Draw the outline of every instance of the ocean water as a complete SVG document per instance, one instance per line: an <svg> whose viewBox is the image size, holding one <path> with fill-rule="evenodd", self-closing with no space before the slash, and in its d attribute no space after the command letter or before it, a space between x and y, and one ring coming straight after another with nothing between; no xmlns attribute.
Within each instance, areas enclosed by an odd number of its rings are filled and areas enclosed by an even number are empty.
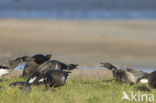
<svg viewBox="0 0 156 103"><path fill-rule="evenodd" d="M133 68L144 72L146 72L151 73L149 72L155 71L155 68ZM100 66L95 67L87 66L79 66L79 69L103 69L103 67L98 67ZM16 68L15 66L14 70L23 70L25 66L26 62L24 62L20 63ZM121 68L123 67L119 67L117 68Z"/></svg>
<svg viewBox="0 0 156 103"><path fill-rule="evenodd" d="M22 18L39 19L156 19L156 0L0 0L0 18L19 18L24 19Z"/></svg>
<svg viewBox="0 0 156 103"><path fill-rule="evenodd" d="M23 63L19 63L14 69L15 70L23 70L25 68L26 62L21 62Z"/></svg>
<svg viewBox="0 0 156 103"><path fill-rule="evenodd" d="M150 73L156 70L155 69L155 68L133 68L138 70L141 71ZM90 67L84 66L86 67L80 67L80 69L104 69L104 67ZM120 69L120 68L119 67L119 69Z"/></svg>

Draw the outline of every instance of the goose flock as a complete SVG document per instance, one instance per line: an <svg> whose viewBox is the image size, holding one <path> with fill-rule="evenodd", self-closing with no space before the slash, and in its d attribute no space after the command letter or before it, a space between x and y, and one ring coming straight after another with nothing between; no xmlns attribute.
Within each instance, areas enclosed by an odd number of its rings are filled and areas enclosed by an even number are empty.
<svg viewBox="0 0 156 103"><path fill-rule="evenodd" d="M16 59L12 60L9 60L8 65L9 66L4 66L0 65L0 78L3 76L8 74L21 63L24 62L26 63L23 70L22 77L28 79L25 81L20 81L14 82L10 84L9 83L9 87L12 87L19 86L19 89L26 92L31 92L31 85L34 84L38 83L43 82L45 86L45 88L47 91L49 87L54 87L52 88L59 87L60 87L64 85L69 78L69 73L71 73L71 70L76 69L78 65L79 64L66 64L57 60L51 60L52 55L51 54L45 55L41 54L37 54L31 57L27 56L20 57Z"/></svg>
<svg viewBox="0 0 156 103"><path fill-rule="evenodd" d="M54 88L63 86L69 78L69 73L71 73L73 69L77 69L78 65L79 64L66 64L57 60L51 60L52 54L45 55L43 54L37 54L33 56L24 56L13 60L9 60L7 66L3 65L0 65L0 78L4 76L5 75L7 75L15 68L21 63L25 62L25 64L22 75L23 78L26 78L26 81L19 81L9 84L9 87L12 87L19 86L19 89L23 91L30 92L31 92L31 85L34 84L42 82L45 86L45 88L46 92L49 88L49 87L53 87ZM110 63L106 63L108 62L104 63L100 63L101 66L99 67L104 67L110 70L112 70L113 76L116 81L125 82L127 82L131 84L146 83L148 83L150 88L156 89L156 71L154 71L151 73L146 73L142 71L137 70L132 68L123 68L119 69Z"/></svg>

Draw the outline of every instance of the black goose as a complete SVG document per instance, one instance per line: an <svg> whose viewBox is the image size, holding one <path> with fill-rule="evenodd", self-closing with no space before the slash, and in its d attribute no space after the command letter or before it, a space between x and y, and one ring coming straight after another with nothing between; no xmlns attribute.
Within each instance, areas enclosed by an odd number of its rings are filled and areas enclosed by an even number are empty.
<svg viewBox="0 0 156 103"><path fill-rule="evenodd" d="M30 57L32 58L28 60L25 67L23 71L22 77L26 77L29 78L36 70L40 65L46 61L48 61L51 57L53 55L50 54L45 56L41 54L37 54L37 55L32 56L34 57Z"/></svg>
<svg viewBox="0 0 156 103"><path fill-rule="evenodd" d="M50 69L51 70L70 70L77 69L75 68L79 65L77 64L72 64L66 65L66 64L56 60L51 60L47 61L41 65L39 67L37 70L37 71L42 72L46 73L44 72L48 70Z"/></svg>
<svg viewBox="0 0 156 103"><path fill-rule="evenodd" d="M22 56L24 57L20 57L13 60L9 60L9 68L13 70L19 63L23 62L27 62L30 58L29 56Z"/></svg>
<svg viewBox="0 0 156 103"><path fill-rule="evenodd" d="M48 90L49 87L53 87L54 88L63 86L65 84L69 77L68 73L70 72L67 72L59 70L50 70L46 72L44 76L44 82L46 90Z"/></svg>
<svg viewBox="0 0 156 103"><path fill-rule="evenodd" d="M143 79L147 80L147 78L149 74L147 73L145 73L141 71L135 70L137 69L128 68L118 69L113 65L109 63L100 63L101 65L101 67L106 67L108 69L112 70L113 74L113 77L117 80L124 82L135 83L139 83L140 82L141 84L140 80Z"/></svg>
<svg viewBox="0 0 156 103"><path fill-rule="evenodd" d="M31 85L30 84L26 82L20 82L22 81L18 82L14 82L9 84L9 87L14 87L18 86L21 91L29 93L31 92Z"/></svg>
<svg viewBox="0 0 156 103"><path fill-rule="evenodd" d="M22 56L24 57L20 57L13 60L9 60L8 63L4 64L8 66L4 66L0 65L0 77L4 75L9 74L18 64L22 62L26 62L29 57L27 56Z"/></svg>
<svg viewBox="0 0 156 103"><path fill-rule="evenodd" d="M27 81L30 83L37 82L38 80L43 81L43 77L47 71L52 70L71 70L75 69L78 65L79 64L74 65L76 64L71 64L67 65L59 61L55 60L50 60L46 62L39 66L39 67L34 73Z"/></svg>
<svg viewBox="0 0 156 103"><path fill-rule="evenodd" d="M10 68L9 67L0 65L0 77L1 77L10 73Z"/></svg>
<svg viewBox="0 0 156 103"><path fill-rule="evenodd" d="M155 71L151 73L148 78L148 83L150 87L151 88L152 88L156 89L156 71Z"/></svg>

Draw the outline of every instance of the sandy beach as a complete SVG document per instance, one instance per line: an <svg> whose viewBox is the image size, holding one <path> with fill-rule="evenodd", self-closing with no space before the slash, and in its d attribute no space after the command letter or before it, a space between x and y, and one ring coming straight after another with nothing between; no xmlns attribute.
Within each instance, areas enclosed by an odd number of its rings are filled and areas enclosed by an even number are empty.
<svg viewBox="0 0 156 103"><path fill-rule="evenodd" d="M147 21L123 20L124 21L116 20L91 21L87 20L86 21L82 20L40 20L6 19L0 19L0 57L1 61L6 60L10 58L15 58L19 56L27 55L31 55L39 53L43 53L47 54L52 53L53 55L53 59L57 59L66 63L76 63L80 64L80 66L85 68L85 66L94 67L99 66L99 62L111 62L118 66L123 65L121 66L126 66L144 68L156 68L156 40L155 42L156 36L156 21L151 20Z"/></svg>

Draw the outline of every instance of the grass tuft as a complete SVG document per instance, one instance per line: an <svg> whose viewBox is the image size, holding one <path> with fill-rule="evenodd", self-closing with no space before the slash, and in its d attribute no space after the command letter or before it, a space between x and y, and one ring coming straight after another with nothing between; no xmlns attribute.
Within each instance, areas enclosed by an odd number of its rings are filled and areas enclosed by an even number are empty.
<svg viewBox="0 0 156 103"><path fill-rule="evenodd" d="M131 93L129 92L134 91L136 94L139 90L141 93L152 94L156 94L156 90L150 90L148 85L142 85L137 84L131 85L127 83L124 83L118 82L112 79L99 80L89 79L71 79L67 81L66 85L62 86L63 87L53 89L48 91L45 91L45 89L44 85L32 85L32 92L30 93L24 93L21 91L20 91L18 87L12 88L7 86L11 83L17 81L26 81L22 78L16 78L18 79L8 80L3 80L0 84L2 86L0 89L0 103L131 103L131 101L125 100L121 100L122 96L123 96L122 92L124 91L127 93ZM146 103L146 101L144 101L140 103Z"/></svg>

